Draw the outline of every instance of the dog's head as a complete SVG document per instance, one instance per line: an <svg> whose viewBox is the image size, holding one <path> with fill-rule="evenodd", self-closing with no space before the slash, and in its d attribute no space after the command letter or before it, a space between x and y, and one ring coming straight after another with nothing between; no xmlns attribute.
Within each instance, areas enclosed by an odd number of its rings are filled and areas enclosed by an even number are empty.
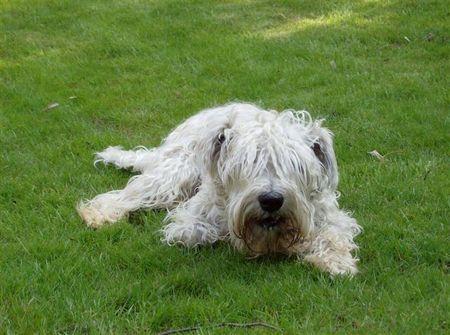
<svg viewBox="0 0 450 335"><path fill-rule="evenodd" d="M301 244L302 239L308 237L311 231L315 209L314 202L321 192L334 192L338 182L338 174L331 133L326 129L321 127L321 120L313 121L307 112L285 111L281 113L249 110L248 114L241 111L228 115L219 126L211 128L204 162L207 172L213 181L224 202L232 243L241 251L254 256L270 253L294 254Z"/></svg>

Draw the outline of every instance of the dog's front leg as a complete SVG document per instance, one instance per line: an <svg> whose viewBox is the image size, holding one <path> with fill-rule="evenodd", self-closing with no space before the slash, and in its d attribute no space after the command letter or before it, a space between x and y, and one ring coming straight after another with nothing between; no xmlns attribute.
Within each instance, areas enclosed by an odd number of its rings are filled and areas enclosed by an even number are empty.
<svg viewBox="0 0 450 335"><path fill-rule="evenodd" d="M312 264L322 270L328 272L332 275L353 275L358 272L357 265L358 259L352 255L352 251L358 248L352 239L359 233L361 229L354 219L346 213L342 211L336 211L334 215L330 215L316 228L316 232L313 232L312 237L303 260Z"/></svg>
<svg viewBox="0 0 450 335"><path fill-rule="evenodd" d="M201 245L213 244L214 242L228 238L228 230L223 217L224 210L217 202L217 197L212 190L203 184L197 194L187 201L181 204L169 213L166 219L168 223L162 230L163 236L162 240L170 245L179 244L189 247L193 247Z"/></svg>

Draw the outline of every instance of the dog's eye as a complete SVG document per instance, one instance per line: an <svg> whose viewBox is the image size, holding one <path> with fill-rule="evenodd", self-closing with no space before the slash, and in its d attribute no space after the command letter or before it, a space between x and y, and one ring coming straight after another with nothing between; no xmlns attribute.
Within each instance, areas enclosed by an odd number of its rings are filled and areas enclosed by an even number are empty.
<svg viewBox="0 0 450 335"><path fill-rule="evenodd" d="M218 143L220 144L224 143L225 139L225 136L222 132L218 137Z"/></svg>

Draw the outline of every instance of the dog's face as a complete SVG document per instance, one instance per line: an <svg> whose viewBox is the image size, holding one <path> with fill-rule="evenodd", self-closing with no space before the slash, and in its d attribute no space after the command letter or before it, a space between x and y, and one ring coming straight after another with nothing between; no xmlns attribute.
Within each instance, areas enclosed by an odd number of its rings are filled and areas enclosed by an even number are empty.
<svg viewBox="0 0 450 335"><path fill-rule="evenodd" d="M225 201L225 210L232 242L237 249L250 255L256 256L273 253L295 254L299 247L303 238L307 238L310 232L314 210L314 194L328 190L334 192L337 184L337 170L330 132L320 126L320 121L312 122L306 112L295 113L289 111L281 113L263 112L254 117L231 118L224 123L222 128L216 131L210 150L211 155L207 159L206 165L212 178Z"/></svg>

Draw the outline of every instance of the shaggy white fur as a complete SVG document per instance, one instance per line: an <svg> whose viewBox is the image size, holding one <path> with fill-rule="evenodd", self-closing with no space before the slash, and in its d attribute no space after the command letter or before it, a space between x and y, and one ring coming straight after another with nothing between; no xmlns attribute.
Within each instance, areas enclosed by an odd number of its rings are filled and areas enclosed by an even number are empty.
<svg viewBox="0 0 450 335"><path fill-rule="evenodd" d="M296 256L332 274L355 274L357 259L350 253L357 247L353 239L362 229L349 214L338 207L337 196L338 173L331 132L321 126L321 120L312 120L307 111L285 111L280 113L263 110L251 104L236 103L201 111L174 129L159 147L150 149L142 147L127 152L119 147L110 147L96 155L96 161L141 173L132 177L124 189L101 194L91 200L79 202L78 212L88 226L97 228L106 223L112 223L139 209L165 208L169 210L162 232L164 242L192 247L213 243L219 240L229 240L236 249L250 256L258 256L270 253L282 253Z"/></svg>

